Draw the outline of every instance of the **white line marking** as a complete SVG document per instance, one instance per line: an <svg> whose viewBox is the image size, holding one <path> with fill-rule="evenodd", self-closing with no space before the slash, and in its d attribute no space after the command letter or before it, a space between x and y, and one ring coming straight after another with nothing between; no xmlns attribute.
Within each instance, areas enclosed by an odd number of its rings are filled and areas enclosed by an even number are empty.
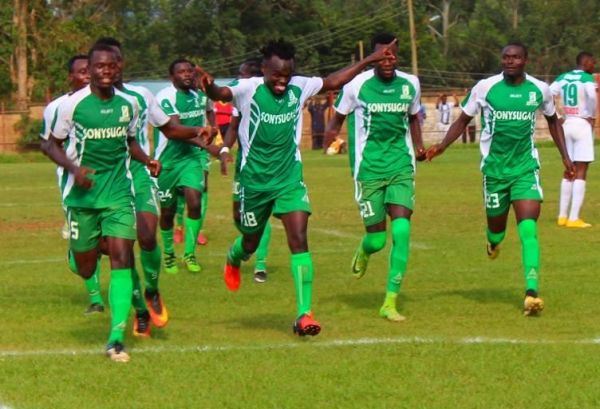
<svg viewBox="0 0 600 409"><path fill-rule="evenodd" d="M174 353L204 353L238 351L248 351L285 350L303 347L322 348L332 348L352 346L366 346L404 344L438 344L461 345L587 345L600 345L600 338L572 340L531 339L495 338L481 336L460 338L426 337L409 337L366 338L346 339L340 339L327 341L301 342L303 341L271 344L267 343L255 345L203 345L177 346L166 346L131 348L130 352L138 354ZM96 355L102 353L103 347L99 346L95 348L75 349L26 350L21 351L9 350L0 350L0 358L43 356L75 356Z"/></svg>

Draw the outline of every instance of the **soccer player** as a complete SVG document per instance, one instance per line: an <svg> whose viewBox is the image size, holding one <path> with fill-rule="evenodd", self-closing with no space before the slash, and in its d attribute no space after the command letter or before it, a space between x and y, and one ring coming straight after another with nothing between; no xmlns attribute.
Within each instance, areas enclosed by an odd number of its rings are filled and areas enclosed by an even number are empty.
<svg viewBox="0 0 600 409"><path fill-rule="evenodd" d="M594 143L592 134L597 105L596 84L592 75L594 71L595 61L593 55L584 51L578 54L576 58L577 69L561 74L550 86L552 94L556 96L560 95L562 100L564 122L562 123L568 153L576 168L575 181L564 177L561 183L558 225L575 228L584 228L591 227L591 224L584 222L579 215L585 196L587 170L589 165L594 159ZM570 205L570 214L567 213Z"/></svg>
<svg viewBox="0 0 600 409"><path fill-rule="evenodd" d="M160 294L158 285L161 261L161 253L156 240L156 234L158 219L157 187L144 166L140 162L134 161L130 164L130 170L133 180L135 196L135 206L138 243L140 247L140 256L145 282L145 289L143 295L138 274L132 259L133 305L136 312L134 321L133 332L135 336L150 336L150 330L149 319L158 328L164 327L167 323L169 318L167 309ZM201 143L197 138L202 132L202 128L186 127L179 124L163 112L152 93L147 88L124 83L122 77L124 64L121 43L112 37L105 37L96 41L96 44L104 44L112 47L117 56L119 70L114 86L119 90L136 98L140 108L140 118L138 126L137 141L146 155L150 156L150 143L148 133L148 124L159 129L168 138L179 140L188 139L193 143Z"/></svg>
<svg viewBox="0 0 600 409"><path fill-rule="evenodd" d="M534 139L536 113L539 109L548 121L549 130L562 158L568 177L574 173L574 167L566 150L563 132L559 124L552 95L547 84L525 73L524 69L528 59L527 47L518 41L504 46L501 57L503 72L478 82L473 88L462 103L462 113L452 125L442 142L429 148L425 154L429 160L439 155L464 132L465 128L478 111L482 110L482 130L480 141L482 157L481 166L487 218L487 253L491 260L499 255L499 246L505 236L508 212L511 202L516 215L519 236L521 241L525 284L524 315L535 315L545 307L543 301L539 296L539 278L540 252L537 234L537 222L543 197L539 176L539 161Z"/></svg>
<svg viewBox="0 0 600 409"><path fill-rule="evenodd" d="M183 190L187 207L187 216L184 222L186 231L183 261L189 272L200 272L201 268L196 259L195 252L198 235L201 228L201 212L202 194L205 184L204 170L207 157L203 150L184 141L167 139L161 132L155 155L163 164L163 171L158 179L160 204L161 204L160 226L164 247L164 256L165 272L173 274L178 272L173 240L173 225L176 212L177 189ZM177 59L170 64L169 71L172 85L158 92L157 99L163 111L174 120L184 125L202 127L206 125L207 98L204 93L194 91L194 66L188 59Z"/></svg>
<svg viewBox="0 0 600 409"><path fill-rule="evenodd" d="M42 127L40 135L41 141L41 150L45 153L47 153L52 123L56 116L57 110L61 103L65 101L70 95L89 84L90 80L90 75L88 69L88 55L75 55L69 61L67 65L68 71L68 81L70 85L70 92L59 97L54 100L44 109ZM85 311L86 314L100 313L104 311L104 304L100 290L100 264L98 260L94 273L90 278L84 280L85 286L90 300L90 304ZM57 166L57 173L59 189L62 195L64 184L67 178L63 167ZM69 239L70 235L69 226L66 220L63 228L63 238ZM70 250L68 256L71 270L75 267L74 260ZM67 210L63 202L62 205L66 219L67 215Z"/></svg>
<svg viewBox="0 0 600 409"><path fill-rule="evenodd" d="M390 217L393 243L390 256L385 300L379 312L380 316L395 322L403 321L405 317L399 314L396 308L396 301L407 266L409 250L410 220L414 206L415 147L418 159L424 160L424 151L418 115L420 107L420 85L417 77L397 70L397 45L393 44L390 57L375 63L374 68L360 74L344 86L335 105L336 113L327 126L328 139L333 139L338 135L346 116L350 115L349 127L350 163L355 183L355 196L366 231L352 261L352 273L358 280L365 274L370 256L384 248L386 243L386 214ZM377 51L397 39L393 34L382 33L372 38L372 46Z"/></svg>
<svg viewBox="0 0 600 409"><path fill-rule="evenodd" d="M266 224L272 213L283 221L291 254L291 268L296 292L297 314L293 329L298 335L317 335L322 327L313 317L311 308L312 296L313 266L307 243L307 230L308 218L311 212L306 185L303 180L301 158L299 148L302 129L302 109L307 99L322 90L337 89L349 81L368 65L386 57L390 52L388 47L384 47L357 63L330 75L324 79L317 77L306 77L294 75L295 63L295 47L280 39L272 42L262 49L263 56L262 69L264 76L238 80L224 87L217 86L211 76L205 73L200 81L207 94L213 100L232 101L240 113L239 138L242 151L242 159L240 167L240 211L242 236L237 238L229 250L224 271L224 278L228 289L236 291L240 284L240 264L256 251Z"/></svg>
<svg viewBox="0 0 600 409"><path fill-rule="evenodd" d="M79 274L85 278L91 277L97 265L98 245L101 237L105 237L108 245L111 268L109 300L111 311L111 326L106 353L115 362L129 362L129 355L124 351L123 340L132 297L131 266L133 243L136 236L132 184L129 174L129 152L135 159L144 161L155 175L160 171L160 163L148 158L135 140L137 132L139 105L134 99L112 87L118 74L117 56L111 47L100 44L93 46L89 53L90 85L74 93L60 105L48 144L48 154L54 162L65 168L69 175L63 193L64 202L67 207L71 235L70 242ZM69 137L67 152L62 149L59 141Z"/></svg>
<svg viewBox="0 0 600 409"><path fill-rule="evenodd" d="M264 283L267 279L267 267L266 262L270 240L272 227L270 221L267 221L263 230L262 236L256 251L256 262L254 272L254 281L258 283ZM221 167L221 171L223 175L227 175L227 163L232 161L229 151L238 138L238 129L240 121L239 112L234 108L232 114L232 118L227 131L224 137L223 144L219 152ZM241 160L241 149L238 149L235 163L235 167L233 187L233 218L235 226L240 232L241 222L239 209L240 205L239 188L240 190L239 175ZM242 78L261 77L262 75L260 59L250 59L241 64L239 71L238 78Z"/></svg>

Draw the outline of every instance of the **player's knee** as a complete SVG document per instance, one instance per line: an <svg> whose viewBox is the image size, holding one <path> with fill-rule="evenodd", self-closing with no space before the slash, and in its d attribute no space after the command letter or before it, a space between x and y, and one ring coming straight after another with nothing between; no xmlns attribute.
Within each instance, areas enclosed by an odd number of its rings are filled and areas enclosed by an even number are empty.
<svg viewBox="0 0 600 409"><path fill-rule="evenodd" d="M381 232L373 232L367 233L363 241L363 249L369 254L371 254L380 251L385 248L387 240L387 235L385 231Z"/></svg>
<svg viewBox="0 0 600 409"><path fill-rule="evenodd" d="M140 234L138 237L139 245L142 250L146 251L150 251L154 249L157 245L157 243L155 235L149 234Z"/></svg>
<svg viewBox="0 0 600 409"><path fill-rule="evenodd" d="M288 243L290 250L293 254L307 252L308 250L307 238L305 232L294 232L288 235Z"/></svg>

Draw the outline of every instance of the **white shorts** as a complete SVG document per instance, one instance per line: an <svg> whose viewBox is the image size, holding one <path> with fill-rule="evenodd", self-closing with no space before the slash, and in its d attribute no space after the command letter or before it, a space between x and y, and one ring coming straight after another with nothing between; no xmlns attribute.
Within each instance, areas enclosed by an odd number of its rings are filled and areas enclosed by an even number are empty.
<svg viewBox="0 0 600 409"><path fill-rule="evenodd" d="M450 126L450 124L444 124L440 122L437 122L436 126L437 130L438 131L442 132L446 132L449 130Z"/></svg>
<svg viewBox="0 0 600 409"><path fill-rule="evenodd" d="M594 143L592 131L592 127L588 121L584 119L575 117L571 117L566 119L563 126L567 151L571 160L574 162L593 162L595 158L594 153Z"/></svg>

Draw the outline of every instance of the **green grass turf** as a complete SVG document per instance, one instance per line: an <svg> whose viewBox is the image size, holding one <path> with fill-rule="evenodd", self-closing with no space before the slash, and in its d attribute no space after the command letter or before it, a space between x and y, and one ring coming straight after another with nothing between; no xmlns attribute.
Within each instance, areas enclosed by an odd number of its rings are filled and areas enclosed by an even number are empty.
<svg viewBox="0 0 600 409"><path fill-rule="evenodd" d="M315 263L314 310L324 331L313 339L294 339L291 330L295 307L288 253L280 223L274 219L269 261L269 282L259 285L252 282L252 261L243 266L243 282L239 293L228 293L220 276L225 252L236 233L231 221L231 178L221 176L215 163L210 179L210 201L205 229L210 244L197 250L204 272L193 275L181 268L179 275L161 275L161 287L172 318L167 328L154 331L152 339L136 340L128 333L126 344L133 358L126 366L109 362L102 354L108 331L109 315L83 316L87 301L82 281L68 271L65 261L66 242L59 238L62 218L53 165L28 158L26 162L0 164L0 310L0 404L13 408L519 408L594 408L600 406L600 346L591 341L599 336L597 274L598 227L574 231L555 226L561 163L556 149L545 144L540 150L546 199L539 224L542 258L541 293L547 305L541 318L525 318L521 314L523 287L519 242L512 214L500 257L491 263L485 255L484 216L476 147L454 146L432 163L420 164L417 177L417 204L412 226L412 247L408 270L400 298L400 310L409 320L400 324L390 323L376 316L384 295L389 248L372 257L366 277L356 282L350 275L349 264L363 231L356 207L346 156L326 157L317 152L304 152L305 174L314 212L309 225L309 242ZM592 223L600 224L599 183L592 167L583 217ZM106 300L109 271L104 259L102 281Z"/></svg>

